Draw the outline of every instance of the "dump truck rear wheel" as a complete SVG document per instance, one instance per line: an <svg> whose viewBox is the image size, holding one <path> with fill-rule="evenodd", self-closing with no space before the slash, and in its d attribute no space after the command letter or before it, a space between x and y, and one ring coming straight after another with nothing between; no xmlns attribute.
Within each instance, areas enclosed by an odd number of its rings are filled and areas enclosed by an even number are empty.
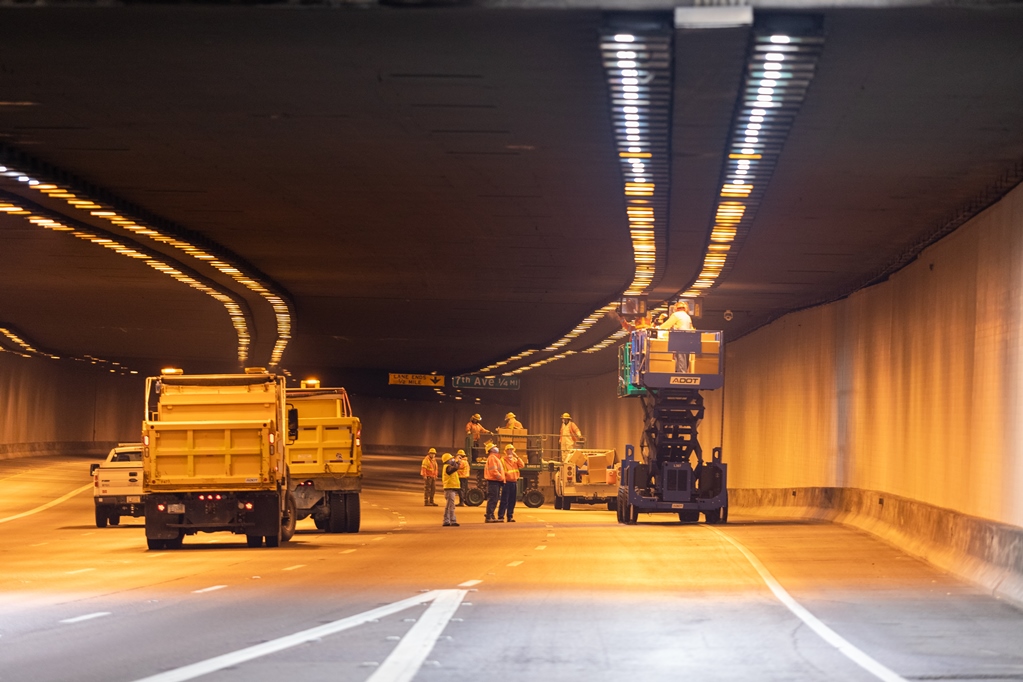
<svg viewBox="0 0 1023 682"><path fill-rule="evenodd" d="M286 497L285 510L282 518L281 529L281 538L283 542L287 542L294 536L297 520L297 502L293 493L289 492Z"/></svg>
<svg viewBox="0 0 1023 682"><path fill-rule="evenodd" d="M345 532L350 533L358 533L361 523L361 510L360 497L358 493L349 493L344 496L345 500L346 515Z"/></svg>
<svg viewBox="0 0 1023 682"><path fill-rule="evenodd" d="M341 493L329 492L329 515L327 523L329 533L340 533L345 532L346 526L346 506L344 497Z"/></svg>

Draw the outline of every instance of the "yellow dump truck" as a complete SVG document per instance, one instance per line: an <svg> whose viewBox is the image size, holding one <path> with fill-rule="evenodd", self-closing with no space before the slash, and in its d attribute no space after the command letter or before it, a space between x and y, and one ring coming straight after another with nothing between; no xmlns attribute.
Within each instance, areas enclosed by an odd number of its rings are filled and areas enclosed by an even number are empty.
<svg viewBox="0 0 1023 682"><path fill-rule="evenodd" d="M287 410L284 378L255 367L244 374L204 375L184 375L179 370L146 379L146 414L142 430L143 474L147 542L150 549L180 548L184 536L202 532L226 531L245 535L249 547L275 547L293 535L296 517L294 496L290 494L283 439L296 431L298 414Z"/></svg>
<svg viewBox="0 0 1023 682"><path fill-rule="evenodd" d="M357 533L360 527L361 512L360 501L362 475L361 420L353 416L350 401L344 388L302 388L288 390L288 405L299 411L297 438L286 449L291 479L290 487L296 501L298 520L312 516L317 528L333 533Z"/></svg>

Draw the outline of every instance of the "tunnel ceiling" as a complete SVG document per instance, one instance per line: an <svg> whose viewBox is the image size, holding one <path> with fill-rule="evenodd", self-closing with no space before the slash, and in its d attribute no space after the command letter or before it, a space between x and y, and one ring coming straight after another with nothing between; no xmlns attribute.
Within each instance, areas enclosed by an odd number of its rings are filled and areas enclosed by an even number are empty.
<svg viewBox="0 0 1023 682"><path fill-rule="evenodd" d="M0 140L5 162L171 236L157 243L6 176L0 182L0 196L33 202L35 215L69 224L59 232L12 213L0 214L0 321L56 355L104 357L147 372L169 362L204 371L237 368L240 324L250 336L247 364L265 364L283 329L289 337L283 367L460 373L555 340L628 287L634 269L607 83L597 44L607 16L595 10L219 7L129 6L0 9ZM968 208L978 209L1011 187L1023 156L1023 8L823 9L825 43L813 79L738 258L707 297L703 327L723 328L732 339L789 311L841 296L889 274ZM748 28L674 32L668 259L655 291L662 298L687 287L700 272L749 43ZM218 272L186 257L167 240L178 239L227 264ZM194 283L186 287L152 263L163 261ZM146 245L149 261L114 250Z"/></svg>

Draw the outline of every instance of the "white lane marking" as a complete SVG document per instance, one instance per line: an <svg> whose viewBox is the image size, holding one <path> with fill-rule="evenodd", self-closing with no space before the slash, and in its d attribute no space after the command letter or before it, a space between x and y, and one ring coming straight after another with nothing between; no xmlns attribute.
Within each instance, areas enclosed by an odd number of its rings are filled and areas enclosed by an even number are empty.
<svg viewBox="0 0 1023 682"><path fill-rule="evenodd" d="M379 541L385 538L382 536L380 536L375 538L374 537L373 541Z"/></svg>
<svg viewBox="0 0 1023 682"><path fill-rule="evenodd" d="M215 585L213 586L193 591L193 593L199 594L206 593L219 590L227 587L227 585Z"/></svg>
<svg viewBox="0 0 1023 682"><path fill-rule="evenodd" d="M356 551L355 549L345 549L347 550L340 551L339 554L347 554L352 553Z"/></svg>
<svg viewBox="0 0 1023 682"><path fill-rule="evenodd" d="M440 591L425 595L418 595L335 621L286 636L182 667L137 680L134 682L184 682L220 670L312 641L394 614L436 598Z"/></svg>
<svg viewBox="0 0 1023 682"><path fill-rule="evenodd" d="M516 567L523 564L524 562L520 560L518 561L514 561L506 565L509 567Z"/></svg>
<svg viewBox="0 0 1023 682"><path fill-rule="evenodd" d="M546 548L546 546L545 545L541 545L534 548L537 550L545 550Z"/></svg>
<svg viewBox="0 0 1023 682"><path fill-rule="evenodd" d="M282 571L290 571L298 569L307 566L304 564L298 564L300 565L295 565L288 567L282 569Z"/></svg>
<svg viewBox="0 0 1023 682"><path fill-rule="evenodd" d="M426 660L447 624L454 614L467 593L463 590L439 590L437 596L432 603L390 654L369 678L366 682L410 682Z"/></svg>
<svg viewBox="0 0 1023 682"><path fill-rule="evenodd" d="M555 537L555 533L551 532L552 533L547 533L546 537L550 538L551 537Z"/></svg>
<svg viewBox="0 0 1023 682"><path fill-rule="evenodd" d="M458 587L462 587L466 588L475 586L483 582L482 580L469 580L459 584Z"/></svg>
<svg viewBox="0 0 1023 682"><path fill-rule="evenodd" d="M96 570L95 568L82 568L84 569L80 569L66 572L67 575L73 575Z"/></svg>
<svg viewBox="0 0 1023 682"><path fill-rule="evenodd" d="M24 512L3 518L0 518L0 523L4 523L31 515L43 511L63 502L85 491L94 487L94 483L90 483L68 493L66 495Z"/></svg>
<svg viewBox="0 0 1023 682"><path fill-rule="evenodd" d="M37 547L42 546L48 544L47 542L44 542L40 543L36 543L29 546L33 547Z"/></svg>
<svg viewBox="0 0 1023 682"><path fill-rule="evenodd" d="M58 622L65 624L71 624L111 615L111 612L96 612L94 613L86 614L84 615L61 620Z"/></svg>
<svg viewBox="0 0 1023 682"><path fill-rule="evenodd" d="M741 552L755 569L775 596L794 614L823 639L837 649L855 663L878 678L887 682L907 682L907 680L877 661L842 637L793 599L753 553L740 543L719 529L712 527L707 527L721 536Z"/></svg>

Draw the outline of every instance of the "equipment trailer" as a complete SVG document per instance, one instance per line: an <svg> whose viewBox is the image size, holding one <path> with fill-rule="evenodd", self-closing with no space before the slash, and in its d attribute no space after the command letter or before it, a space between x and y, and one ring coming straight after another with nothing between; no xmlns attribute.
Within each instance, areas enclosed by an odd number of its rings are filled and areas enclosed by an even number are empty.
<svg viewBox="0 0 1023 682"><path fill-rule="evenodd" d="M619 351L619 397L640 397L643 404L645 422L641 445L646 461L637 460L634 446L626 445L618 492L617 516L620 523L635 524L639 513L676 513L681 522L697 522L702 512L707 523L726 523L728 514L727 465L722 462L721 447L713 448L710 461L705 461L698 437L698 426L704 415L703 390L714 390L723 387L720 331L636 329Z"/></svg>

